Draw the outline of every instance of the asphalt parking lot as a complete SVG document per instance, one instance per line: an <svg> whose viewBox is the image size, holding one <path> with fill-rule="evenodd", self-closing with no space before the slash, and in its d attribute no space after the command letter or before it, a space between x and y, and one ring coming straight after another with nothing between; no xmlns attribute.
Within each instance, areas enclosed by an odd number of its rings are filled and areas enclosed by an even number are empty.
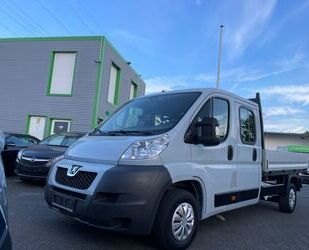
<svg viewBox="0 0 309 250"><path fill-rule="evenodd" d="M140 237L111 233L88 226L67 218L48 209L44 199L44 187L41 185L21 182L17 177L8 178L9 212L9 218L10 228L13 244L13 249L124 249L155 249L152 241L150 237ZM294 214L284 214L279 211L276 203L262 202L258 205L245 208L222 214L226 221L224 221L216 217L210 218L200 224L200 229L195 240L190 249L308 249L309 243L309 186L305 185L303 189L298 195L298 204Z"/></svg>

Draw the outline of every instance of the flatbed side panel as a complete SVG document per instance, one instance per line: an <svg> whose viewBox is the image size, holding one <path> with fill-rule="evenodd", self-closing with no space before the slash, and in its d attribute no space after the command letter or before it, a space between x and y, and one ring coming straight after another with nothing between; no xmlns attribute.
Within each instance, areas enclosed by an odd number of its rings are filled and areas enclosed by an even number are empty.
<svg viewBox="0 0 309 250"><path fill-rule="evenodd" d="M269 150L264 150L265 162L264 160L263 167L263 172L283 171L296 170L305 170L309 168L309 154L295 153L281 151Z"/></svg>

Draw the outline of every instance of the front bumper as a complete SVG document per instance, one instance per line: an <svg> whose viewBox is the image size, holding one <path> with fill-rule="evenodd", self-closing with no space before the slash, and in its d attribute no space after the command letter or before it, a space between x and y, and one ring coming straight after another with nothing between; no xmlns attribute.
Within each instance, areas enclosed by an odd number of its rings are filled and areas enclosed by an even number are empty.
<svg viewBox="0 0 309 250"><path fill-rule="evenodd" d="M20 163L16 163L15 173L20 177L24 179L35 180L41 181L45 181L47 178L48 173L50 168L44 165L40 166L26 166L19 162Z"/></svg>
<svg viewBox="0 0 309 250"><path fill-rule="evenodd" d="M161 166L117 166L109 169L102 175L97 176L99 179L92 194L86 194L77 189L67 188L63 186L53 185L49 182L45 190L45 197L46 201L51 208L73 218L88 224L105 229L136 234L150 234L159 202L165 190L171 183L171 179L169 174L165 167ZM55 197L63 197L63 206L55 202ZM65 208L69 201L70 203L70 209Z"/></svg>

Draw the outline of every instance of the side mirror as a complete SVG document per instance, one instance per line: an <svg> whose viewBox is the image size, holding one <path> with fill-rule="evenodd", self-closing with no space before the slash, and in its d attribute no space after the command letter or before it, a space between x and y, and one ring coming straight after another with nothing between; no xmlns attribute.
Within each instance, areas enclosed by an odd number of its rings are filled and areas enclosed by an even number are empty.
<svg viewBox="0 0 309 250"><path fill-rule="evenodd" d="M192 124L186 134L185 138L185 142L187 143L202 144L206 146L214 146L220 144L220 141L216 135L216 127L220 125L217 119L212 117L204 117L202 121Z"/></svg>

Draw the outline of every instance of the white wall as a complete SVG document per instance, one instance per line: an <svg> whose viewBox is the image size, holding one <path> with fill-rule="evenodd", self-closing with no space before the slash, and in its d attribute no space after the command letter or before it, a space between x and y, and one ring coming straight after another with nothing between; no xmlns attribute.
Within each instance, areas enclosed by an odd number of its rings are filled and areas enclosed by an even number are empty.
<svg viewBox="0 0 309 250"><path fill-rule="evenodd" d="M299 135L295 135L277 134L266 134L265 137L265 145L266 149L274 149L274 150L278 147L276 146L295 145L305 145L309 146L309 136L303 137L305 136Z"/></svg>

